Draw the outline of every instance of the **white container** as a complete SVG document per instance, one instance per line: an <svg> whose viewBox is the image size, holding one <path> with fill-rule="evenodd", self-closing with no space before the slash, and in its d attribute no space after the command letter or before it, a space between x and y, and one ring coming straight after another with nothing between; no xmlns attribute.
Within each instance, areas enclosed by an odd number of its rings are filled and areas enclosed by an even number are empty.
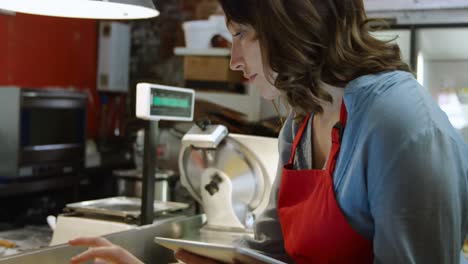
<svg viewBox="0 0 468 264"><path fill-rule="evenodd" d="M457 91L458 98L461 104L463 104L468 105L468 88L463 88Z"/></svg>
<svg viewBox="0 0 468 264"><path fill-rule="evenodd" d="M130 58L131 32L130 25L125 23L117 22L104 21L99 23L99 36L98 59L98 70L97 87L98 91L129 92L129 72Z"/></svg>
<svg viewBox="0 0 468 264"><path fill-rule="evenodd" d="M211 48L211 39L214 35L218 34L218 29L216 24L211 21L207 20L196 20L194 21L188 21L183 23L184 35L185 33L186 46L187 48L198 49L206 49Z"/></svg>
<svg viewBox="0 0 468 264"><path fill-rule="evenodd" d="M221 15L213 15L209 17L209 21L210 21L215 24L216 24L217 30L217 34L219 34L231 42L232 42L232 36L228 29L226 25L225 18L225 16Z"/></svg>

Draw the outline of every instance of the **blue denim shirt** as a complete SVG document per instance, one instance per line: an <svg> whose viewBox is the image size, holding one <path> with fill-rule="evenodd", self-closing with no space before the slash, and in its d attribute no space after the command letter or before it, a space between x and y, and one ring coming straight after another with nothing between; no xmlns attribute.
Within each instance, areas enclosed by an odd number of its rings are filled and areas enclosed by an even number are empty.
<svg viewBox="0 0 468 264"><path fill-rule="evenodd" d="M350 82L345 88L344 101L348 111L347 125L343 136L341 149L333 177L335 194L339 205L350 225L359 233L373 242L375 263L459 263L462 244L468 232L468 146L424 87L420 86L410 73L397 71L363 76ZM244 244L278 258L286 259L277 209L278 191L282 165L288 162L293 140L299 126L290 114L280 134L279 141L280 161L268 208L256 223L255 230L256 240L244 240ZM296 153L295 164L296 169L310 169L312 164L311 121Z"/></svg>

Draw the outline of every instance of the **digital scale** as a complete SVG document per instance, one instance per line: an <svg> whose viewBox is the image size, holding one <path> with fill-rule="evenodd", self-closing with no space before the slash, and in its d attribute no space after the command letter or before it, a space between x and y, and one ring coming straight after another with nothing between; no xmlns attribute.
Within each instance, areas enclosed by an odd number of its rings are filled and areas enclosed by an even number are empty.
<svg viewBox="0 0 468 264"><path fill-rule="evenodd" d="M137 83L136 100L136 115L138 118L151 121L145 132L145 136L143 164L142 196L140 224L144 225L153 223L154 217L153 209L154 195L154 180L156 156L155 151L157 147L157 143L155 139L159 120L178 121L193 121L195 98L195 92L191 89L154 84L146 83Z"/></svg>
<svg viewBox="0 0 468 264"><path fill-rule="evenodd" d="M58 216L51 244L56 245L64 243L73 238L81 236L100 236L116 232L135 229L139 225L146 225L153 224L157 215L158 220L174 217L171 213L188 208L188 204L154 200L156 162L157 128L159 120L182 121L192 121L194 113L195 92L189 89L145 83L137 84L136 117L151 121L146 129L142 181L142 198L124 197L113 197L102 199L68 204L64 210L66 213Z"/></svg>

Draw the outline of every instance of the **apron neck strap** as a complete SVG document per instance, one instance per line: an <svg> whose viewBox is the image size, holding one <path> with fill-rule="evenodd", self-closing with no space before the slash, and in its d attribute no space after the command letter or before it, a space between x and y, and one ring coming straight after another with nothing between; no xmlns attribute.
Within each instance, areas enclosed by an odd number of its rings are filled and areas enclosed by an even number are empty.
<svg viewBox="0 0 468 264"><path fill-rule="evenodd" d="M332 175L334 171L340 150L342 139L346 125L347 113L346 107L343 100L340 110L340 120L332 129L332 145L326 166L326 170Z"/></svg>
<svg viewBox="0 0 468 264"><path fill-rule="evenodd" d="M294 139L294 140L292 148L290 158L288 163L291 164L294 160L295 155L297 146L299 143L306 128L311 115L311 113L309 113L304 119L302 122L301 126Z"/></svg>

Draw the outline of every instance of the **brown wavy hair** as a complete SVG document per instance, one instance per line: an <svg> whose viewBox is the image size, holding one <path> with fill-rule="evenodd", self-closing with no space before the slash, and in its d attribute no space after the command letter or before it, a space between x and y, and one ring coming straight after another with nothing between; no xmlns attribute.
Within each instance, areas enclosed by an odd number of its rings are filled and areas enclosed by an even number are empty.
<svg viewBox="0 0 468 264"><path fill-rule="evenodd" d="M262 57L265 67L269 67L278 74L274 84L287 98L288 102L296 112L296 118L302 118L308 112L323 112L318 99L332 102L332 97L319 86L320 81L334 86L345 87L348 82L363 75L395 70L411 71L409 66L402 61L398 45L375 39L370 33L371 29L370 23L375 21L366 17L363 0L219 0L226 16L227 21L252 26L256 32L262 51Z"/></svg>

